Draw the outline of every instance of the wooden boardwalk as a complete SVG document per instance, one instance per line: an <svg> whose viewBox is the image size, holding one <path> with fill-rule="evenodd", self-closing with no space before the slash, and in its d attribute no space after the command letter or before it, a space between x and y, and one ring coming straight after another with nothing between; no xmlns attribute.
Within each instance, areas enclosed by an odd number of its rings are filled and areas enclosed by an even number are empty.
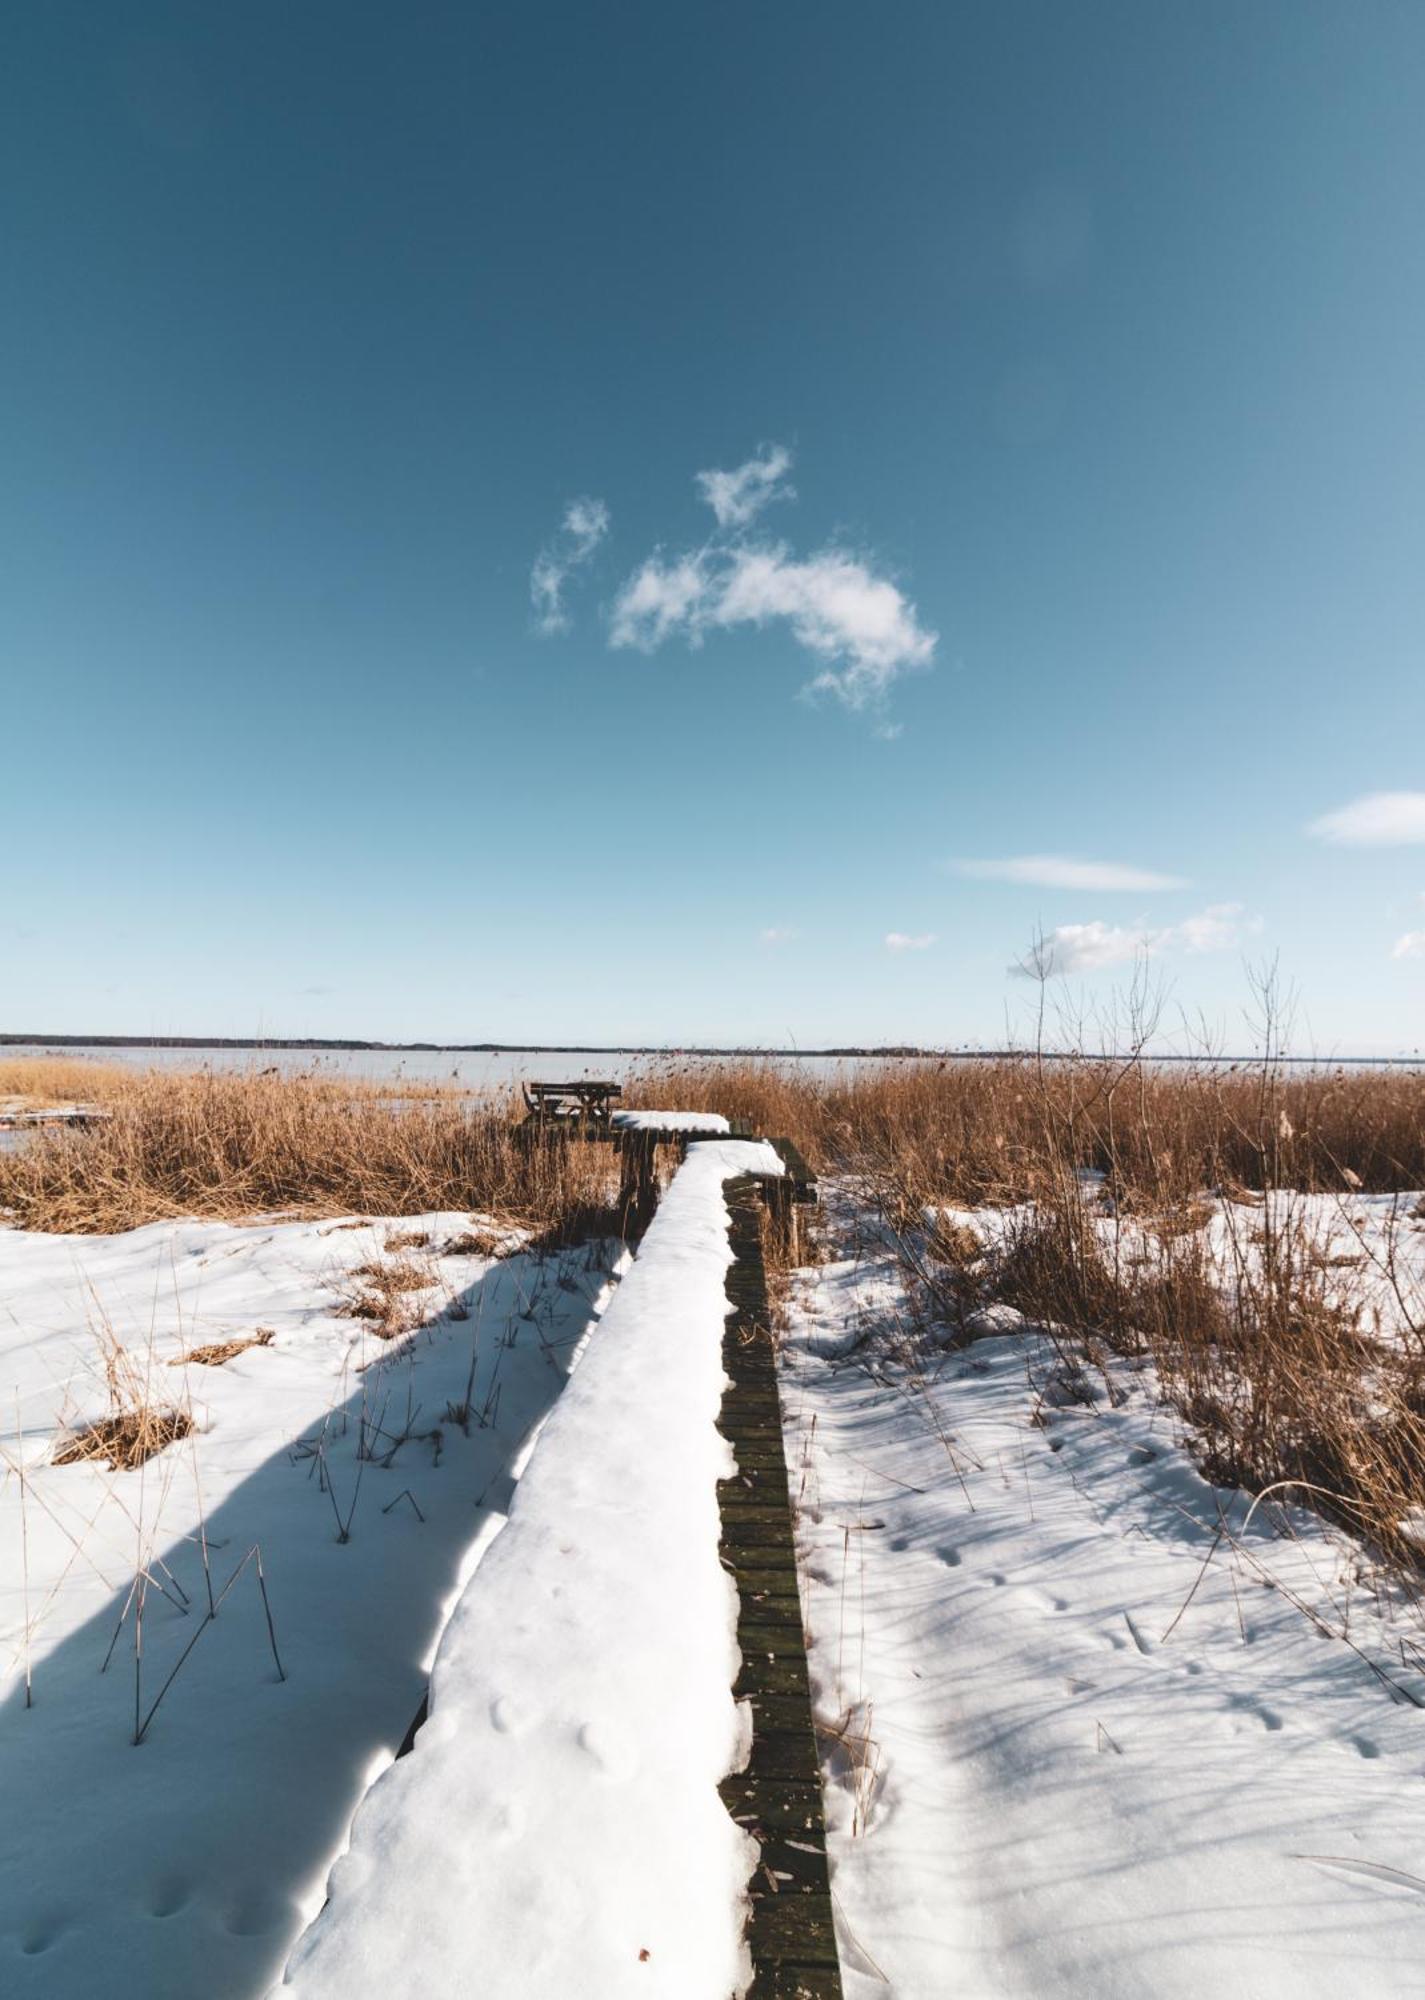
<svg viewBox="0 0 1425 2000"><path fill-rule="evenodd" d="M749 1888L751 1907L747 1935L755 1973L747 2000L842 2000L828 1873L820 1777L812 1717L761 1231L762 1204L755 1179L743 1176L726 1184L734 1262L726 1281L731 1310L723 1344L728 1387L719 1424L737 1456L738 1477L719 1483L723 1562L736 1579L740 1601L738 1639L744 1660L734 1692L752 1705L753 1735L749 1767L721 1784L721 1795L731 1815L759 1841L762 1856Z"/></svg>

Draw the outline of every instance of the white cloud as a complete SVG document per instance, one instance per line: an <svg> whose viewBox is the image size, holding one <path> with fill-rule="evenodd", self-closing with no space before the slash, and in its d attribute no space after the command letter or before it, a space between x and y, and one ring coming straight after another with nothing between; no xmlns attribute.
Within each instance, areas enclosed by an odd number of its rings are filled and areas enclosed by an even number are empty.
<svg viewBox="0 0 1425 2000"><path fill-rule="evenodd" d="M711 631L782 624L818 665L805 692L832 693L852 711L879 705L898 676L932 665L938 634L922 626L915 606L871 558L833 545L802 557L784 543L749 539L741 533L772 500L796 498L785 478L793 460L787 448L772 444L734 470L703 470L695 478L718 521L717 531L699 548L667 555L658 547L623 581L610 610L609 644L651 653L675 636L697 648ZM882 719L877 732L891 739L899 730ZM556 588L553 607L556 618L563 618Z"/></svg>
<svg viewBox="0 0 1425 2000"><path fill-rule="evenodd" d="M1032 978L1069 977L1176 950L1195 955L1232 949L1261 928L1260 918L1248 917L1239 903L1213 905L1173 926L1158 927L1109 925L1101 920L1057 926L1007 969L1012 975Z"/></svg>
<svg viewBox="0 0 1425 2000"><path fill-rule="evenodd" d="M763 508L777 500L795 498L795 490L782 482L792 463L792 455L785 447L774 445L763 448L763 456L753 458L731 471L713 469L699 472L695 478L704 498L713 511L720 529L746 527Z"/></svg>
<svg viewBox="0 0 1425 2000"><path fill-rule="evenodd" d="M1128 891L1145 892L1185 887L1183 879L1124 864L1086 861L1063 855L1036 854L988 860L958 860L950 864L955 873L967 878L1000 881L1032 886L1093 891Z"/></svg>
<svg viewBox="0 0 1425 2000"><path fill-rule="evenodd" d="M1261 930L1261 918L1248 917L1240 903L1225 903L1211 906L1168 930L1165 935L1168 943L1179 946L1191 955L1233 949L1248 935Z"/></svg>
<svg viewBox="0 0 1425 2000"><path fill-rule="evenodd" d="M585 495L567 503L559 534L537 557L531 571L530 592L537 630L548 636L568 630L570 621L562 599L568 577L588 564L600 543L609 535L610 513L604 501Z"/></svg>
<svg viewBox="0 0 1425 2000"><path fill-rule="evenodd" d="M680 628L691 644L699 644L707 631L785 620L798 644L825 663L809 684L812 690L831 692L854 710L880 699L900 674L930 665L938 635L921 627L915 608L890 580L876 575L863 560L832 548L798 559L783 545L738 546L714 548L666 562L658 554L648 559L619 592L612 615L611 644L651 652Z"/></svg>
<svg viewBox="0 0 1425 2000"><path fill-rule="evenodd" d="M800 934L795 928L770 926L762 929L760 933L760 941L767 945L776 945L797 939Z"/></svg>
<svg viewBox="0 0 1425 2000"><path fill-rule="evenodd" d="M1391 953L1393 959L1425 958L1425 930L1419 930L1402 934L1394 944Z"/></svg>
<svg viewBox="0 0 1425 2000"><path fill-rule="evenodd" d="M704 556L686 555L666 564L657 553L646 560L621 589L613 607L610 642L614 647L633 647L651 653L681 626L695 645L701 642L705 603L711 587Z"/></svg>
<svg viewBox="0 0 1425 2000"><path fill-rule="evenodd" d="M927 949L936 942L936 935L931 933L909 934L893 931L885 935L884 942L885 948L893 952L920 951Z"/></svg>
<svg viewBox="0 0 1425 2000"><path fill-rule="evenodd" d="M1425 843L1425 792L1374 792L1313 821L1307 830L1316 837L1334 844L1356 846L1386 846Z"/></svg>
<svg viewBox="0 0 1425 2000"><path fill-rule="evenodd" d="M1131 961L1141 954L1150 954L1158 948L1160 934L1138 928L1110 926L1099 920L1087 923L1062 925L1036 942L1025 956L1008 967L1012 975L1036 978L1073 975Z"/></svg>

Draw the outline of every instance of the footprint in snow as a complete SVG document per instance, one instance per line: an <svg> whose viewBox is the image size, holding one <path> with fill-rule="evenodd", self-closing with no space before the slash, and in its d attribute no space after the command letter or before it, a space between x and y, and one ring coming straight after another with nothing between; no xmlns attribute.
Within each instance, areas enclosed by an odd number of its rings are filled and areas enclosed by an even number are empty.
<svg viewBox="0 0 1425 2000"><path fill-rule="evenodd" d="M502 1693L491 1703L489 1712L492 1726L499 1734L520 1735L526 1731L534 1718L532 1710L517 1697Z"/></svg>
<svg viewBox="0 0 1425 2000"><path fill-rule="evenodd" d="M634 1747L618 1729L591 1720L580 1727L577 1738L579 1745L608 1776L617 1779L629 1778L637 1767L638 1759Z"/></svg>
<svg viewBox="0 0 1425 2000"><path fill-rule="evenodd" d="M1069 1601L1035 1585L1021 1586L1021 1595L1030 1604L1039 1609L1061 1615L1070 1608Z"/></svg>
<svg viewBox="0 0 1425 2000"><path fill-rule="evenodd" d="M178 1878L161 1881L155 1889L149 1903L149 1912L156 1919L162 1920L176 1915L192 1901L194 1891L191 1885Z"/></svg>
<svg viewBox="0 0 1425 2000"><path fill-rule="evenodd" d="M38 1956L48 1951L64 1933L66 1926L62 1919L57 1918L35 1922L22 1935L20 1941L20 1952L26 1956Z"/></svg>
<svg viewBox="0 0 1425 2000"><path fill-rule="evenodd" d="M1268 1732L1275 1733L1283 1728L1283 1718L1252 1695L1237 1695L1229 1698L1228 1708L1253 1718Z"/></svg>

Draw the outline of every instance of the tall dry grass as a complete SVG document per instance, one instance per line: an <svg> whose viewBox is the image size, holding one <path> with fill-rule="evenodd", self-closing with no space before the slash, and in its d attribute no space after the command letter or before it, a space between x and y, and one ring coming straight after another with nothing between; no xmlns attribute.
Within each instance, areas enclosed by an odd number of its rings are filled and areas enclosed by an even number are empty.
<svg viewBox="0 0 1425 2000"><path fill-rule="evenodd" d="M1183 1415L1198 1460L1213 1480L1306 1504L1346 1525L1396 1562L1419 1564L1425 1516L1425 1305L1402 1277L1425 1183L1425 1074L1409 1070L1258 1065L1042 1058L1034 1054L993 1060L887 1063L818 1074L768 1063L704 1063L647 1070L625 1096L632 1101L722 1110L768 1133L791 1134L823 1169L853 1173L871 1193L901 1243L909 1279L937 1317L970 1326L974 1307L1007 1301L1091 1363L1114 1352L1151 1358L1167 1397ZM1354 1259L1337 1256L1322 1231L1360 1193L1403 1193L1384 1256L1397 1308L1389 1337L1380 1337ZM993 1250L938 1210L989 1206L1005 1211ZM1226 1248L1206 1231L1213 1216L1226 1221Z"/></svg>
<svg viewBox="0 0 1425 2000"><path fill-rule="evenodd" d="M1394 1559L1417 1563L1425 1514L1425 1307L1406 1275L1425 1177L1425 1076L1403 1070L1289 1070L1277 1065L1161 1069L1141 1060L1041 1062L1032 1057L967 1064L898 1065L823 1080L736 1072L721 1079L723 1106L803 1134L825 1164L858 1175L900 1241L909 1278L936 1316L970 1328L975 1307L1005 1300L1089 1362L1114 1352L1151 1358L1165 1392L1184 1417L1199 1461L1212 1479L1300 1501L1344 1522ZM1368 1305L1360 1259L1338 1255L1327 1234L1360 1192L1408 1194L1392 1211L1386 1249L1371 1269L1394 1295L1394 1323L1383 1336ZM989 1206L1004 1211L990 1248L943 1210ZM716 1082L679 1078L692 1109Z"/></svg>
<svg viewBox="0 0 1425 2000"><path fill-rule="evenodd" d="M1155 1065L1147 1060L1047 1059L1023 1057L921 1061L905 1058L817 1073L770 1061L730 1060L649 1066L626 1087L625 1103L720 1111L749 1120L760 1133L791 1136L822 1165L896 1171L909 1187L956 1203L1008 1202L1040 1193L1067 1168L1097 1168L1127 1199L1184 1200L1203 1187L1223 1185L1388 1191L1425 1186L1425 1072L1400 1069L1294 1068L1215 1064Z"/></svg>
<svg viewBox="0 0 1425 2000"><path fill-rule="evenodd" d="M443 1093L393 1103L385 1089L310 1075L141 1072L107 1105L108 1116L83 1130L44 1130L17 1151L0 1154L0 1206L25 1228L105 1234L180 1215L233 1219L276 1212L309 1216L364 1213L394 1216L440 1210L476 1211L548 1235L612 1221L610 1149L572 1139L530 1144L519 1131L514 1103Z"/></svg>
<svg viewBox="0 0 1425 2000"><path fill-rule="evenodd" d="M106 1105L130 1089L140 1073L125 1065L105 1063L80 1057L40 1056L0 1057L0 1107L43 1109L72 1104Z"/></svg>

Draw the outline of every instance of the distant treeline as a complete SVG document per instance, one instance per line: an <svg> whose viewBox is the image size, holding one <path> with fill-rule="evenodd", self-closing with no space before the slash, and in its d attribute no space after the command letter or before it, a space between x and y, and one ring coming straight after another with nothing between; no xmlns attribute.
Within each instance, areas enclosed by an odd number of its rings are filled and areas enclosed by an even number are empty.
<svg viewBox="0 0 1425 2000"><path fill-rule="evenodd" d="M944 1051L907 1045L833 1047L809 1049L648 1045L516 1044L481 1043L471 1044L399 1043L356 1039L278 1038L251 1039L216 1036L157 1036L0 1033L0 1046L39 1046L59 1048L212 1049L403 1053L498 1054L563 1054L725 1057L934 1057L949 1054L995 1057L1009 1051L981 1050Z"/></svg>
<svg viewBox="0 0 1425 2000"><path fill-rule="evenodd" d="M1030 1048L929 1048L912 1045L853 1045L807 1048L689 1045L504 1044L488 1042L470 1044L396 1043L369 1040L150 1036L0 1033L0 1047L281 1051L431 1054L645 1056L668 1062L684 1058L762 1059L913 1059L942 1061L1041 1061L1046 1063L1119 1062L1132 1059L1111 1051L1045 1050L1037 1054ZM1321 1069L1354 1068L1380 1069L1425 1067L1425 1059L1419 1052L1387 1056L1278 1055L1275 1063ZM1212 1069L1260 1063L1261 1055L1163 1053L1144 1056L1148 1065L1183 1065Z"/></svg>

